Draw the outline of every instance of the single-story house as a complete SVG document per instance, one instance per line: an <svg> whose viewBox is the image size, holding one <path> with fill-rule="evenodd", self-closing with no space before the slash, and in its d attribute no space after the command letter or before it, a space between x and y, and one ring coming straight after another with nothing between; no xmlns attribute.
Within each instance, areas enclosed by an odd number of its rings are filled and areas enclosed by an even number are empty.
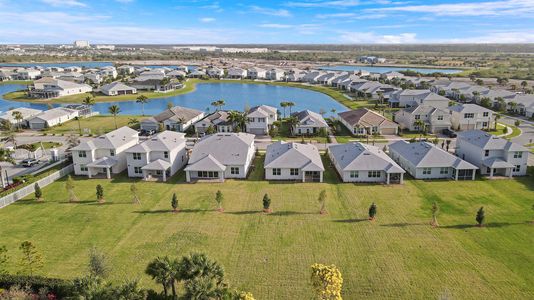
<svg viewBox="0 0 534 300"><path fill-rule="evenodd" d="M398 133L398 125L378 113L366 108L362 108L354 110L338 113L341 123L354 135L365 135L369 134L390 135L394 135Z"/></svg>
<svg viewBox="0 0 534 300"><path fill-rule="evenodd" d="M293 135L315 135L320 133L321 129L327 130L329 126L322 116L320 114L307 110L302 111L293 113L291 117L295 117L299 122L293 126L292 131Z"/></svg>
<svg viewBox="0 0 534 300"><path fill-rule="evenodd" d="M204 116L204 112L197 110L183 107L179 106L175 106L170 108L155 116L151 117L141 120L140 124L140 128L144 130L150 130L159 131L160 127L160 124L162 124L164 129L167 130L183 132L187 130L190 126L202 119Z"/></svg>
<svg viewBox="0 0 534 300"><path fill-rule="evenodd" d="M16 108L12 109L0 114L0 120L5 120L12 124L16 124L20 122L21 122L22 125L26 126L27 124L27 120L43 112L42 110L35 109L23 107L18 107L20 108ZM17 112L21 114L19 115L23 118L20 121L15 118L14 113L16 113Z"/></svg>
<svg viewBox="0 0 534 300"><path fill-rule="evenodd" d="M323 177L324 167L318 150L315 146L310 144L290 143L284 141L280 141L267 146L264 164L265 172L265 178L268 180L296 180L304 182L323 182Z"/></svg>
<svg viewBox="0 0 534 300"><path fill-rule="evenodd" d="M79 116L78 110L69 109L67 108L60 107L56 108L50 109L34 116L28 119L28 126L32 129L39 130L55 126L66 122L75 118Z"/></svg>
<svg viewBox="0 0 534 300"><path fill-rule="evenodd" d="M109 84L102 86L101 90L103 94L110 96L124 95L135 94L137 93L137 89L133 87L127 86L126 84L119 82L114 82Z"/></svg>

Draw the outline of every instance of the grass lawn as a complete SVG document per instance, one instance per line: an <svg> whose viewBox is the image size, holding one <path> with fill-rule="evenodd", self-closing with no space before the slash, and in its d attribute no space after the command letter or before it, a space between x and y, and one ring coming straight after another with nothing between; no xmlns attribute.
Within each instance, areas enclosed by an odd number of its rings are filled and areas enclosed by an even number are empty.
<svg viewBox="0 0 534 300"><path fill-rule="evenodd" d="M345 299L435 299L442 295L460 299L525 299L534 296L534 250L534 225L526 223L533 218L532 211L534 183L530 177L513 180L443 181L430 182L407 180L404 185L378 185L336 184L332 169L325 175L327 183L291 183L262 181L262 162L258 159L255 170L248 181L229 180L222 184L182 184L183 174L173 177L170 183L137 183L142 205L132 205L129 190L131 180L121 176L111 180L76 178L76 192L81 201L75 204L68 203L63 179L43 189L45 203L36 203L31 197L0 210L0 243L7 246L11 260L8 270L15 273L20 256L18 245L25 240L33 241L44 256L45 266L38 274L64 278L79 276L86 271L88 249L93 245L106 252L113 264L112 281L121 281L125 278L139 278L143 287L160 288L143 273L148 261L159 255L181 256L194 251L204 252L224 265L227 278L233 287L251 292L259 299L312 299L309 280L310 264L317 262L337 265L344 276L343 295ZM430 228L430 206L435 200L441 206L440 228ZM474 227L476 210L483 205L486 210L487 227ZM261 214L261 199L266 192L272 197L273 214ZM327 191L327 215L319 215L317 198L322 189ZM224 193L224 213L215 212L214 195L218 189ZM103 185L107 203L101 206L95 202L95 187L98 183ZM366 221L367 209L372 201L378 204L378 219L374 222ZM177 193L182 212L174 214L169 211L172 193Z"/></svg>
<svg viewBox="0 0 534 300"><path fill-rule="evenodd" d="M302 142L303 139L305 142L326 143L327 143L327 137L313 136L291 136L290 131L290 129L287 123L288 122L283 121L282 122L277 135L273 137L272 138L273 141L277 141L298 142Z"/></svg>
<svg viewBox="0 0 534 300"><path fill-rule="evenodd" d="M419 139L420 137L429 139L433 139L437 136L435 134L425 133L423 134L419 132L407 131L403 131L402 136L400 137L409 139L414 138Z"/></svg>
<svg viewBox="0 0 534 300"><path fill-rule="evenodd" d="M38 148L42 146L44 149L48 149L55 148L62 146L62 143L56 142L38 142L30 144L35 148Z"/></svg>
<svg viewBox="0 0 534 300"><path fill-rule="evenodd" d="M115 121L113 116L109 115L98 115L92 117L80 119L80 125L82 129L82 133L87 134L84 129L86 129L93 135L99 135L110 131L115 130ZM79 134L79 126L78 121L72 120L67 122L60 125L49 128L44 131L47 134ZM139 121L145 117L140 116L124 115L117 115L116 117L117 127L128 126L128 122L133 118L137 119Z"/></svg>

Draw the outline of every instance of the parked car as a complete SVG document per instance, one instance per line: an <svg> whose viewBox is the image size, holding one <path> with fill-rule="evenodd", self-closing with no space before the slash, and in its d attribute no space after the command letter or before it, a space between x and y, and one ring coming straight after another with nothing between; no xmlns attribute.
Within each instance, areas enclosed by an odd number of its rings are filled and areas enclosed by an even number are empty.
<svg viewBox="0 0 534 300"><path fill-rule="evenodd" d="M40 162L36 159L30 158L28 159L26 159L21 162L21 165L25 167L31 167L38 164Z"/></svg>
<svg viewBox="0 0 534 300"><path fill-rule="evenodd" d="M143 129L141 130L139 135L142 136L150 136L154 134L155 134L155 130L147 130Z"/></svg>
<svg viewBox="0 0 534 300"><path fill-rule="evenodd" d="M457 134L453 131L449 129L444 129L442 133L448 137L451 138L456 138L457 136Z"/></svg>

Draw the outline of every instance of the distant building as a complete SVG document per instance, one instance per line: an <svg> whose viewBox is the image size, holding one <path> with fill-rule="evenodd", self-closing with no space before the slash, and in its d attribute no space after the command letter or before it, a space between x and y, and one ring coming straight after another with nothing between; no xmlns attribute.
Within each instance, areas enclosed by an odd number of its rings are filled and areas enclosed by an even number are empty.
<svg viewBox="0 0 534 300"><path fill-rule="evenodd" d="M124 95L135 94L137 93L137 89L133 87L128 86L120 82L115 82L102 86L101 90L103 94L110 96Z"/></svg>
<svg viewBox="0 0 534 300"><path fill-rule="evenodd" d="M79 94L90 92L92 91L92 87L88 85L84 84L80 84L68 81L50 78L51 77L47 77L38 80L28 87L30 97L35 98L42 98L47 99Z"/></svg>
<svg viewBox="0 0 534 300"><path fill-rule="evenodd" d="M28 119L28 124L30 128L35 130L39 130L47 128L64 123L77 117L79 114L78 110L70 109L61 107L57 107L43 112L32 117Z"/></svg>
<svg viewBox="0 0 534 300"><path fill-rule="evenodd" d="M82 40L77 40L75 41L74 42L74 47L77 48L88 48L90 47L90 43L88 41Z"/></svg>
<svg viewBox="0 0 534 300"><path fill-rule="evenodd" d="M115 50L115 46L113 45L96 45L95 48L99 50Z"/></svg>

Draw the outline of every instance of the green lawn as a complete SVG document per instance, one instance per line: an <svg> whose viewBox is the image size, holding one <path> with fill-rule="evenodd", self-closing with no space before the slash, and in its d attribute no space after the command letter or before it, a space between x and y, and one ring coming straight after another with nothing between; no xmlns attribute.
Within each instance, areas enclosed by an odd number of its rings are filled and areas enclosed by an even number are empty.
<svg viewBox="0 0 534 300"><path fill-rule="evenodd" d="M286 121L282 121L282 122L277 135L273 137L272 138L273 141L279 141L298 142L302 142L303 140L306 142L323 143L323 144L327 142L327 137L313 136L292 136L290 132L290 127L287 123Z"/></svg>
<svg viewBox="0 0 534 300"><path fill-rule="evenodd" d="M534 183L530 177L513 180L443 181L430 182L407 180L404 185L380 185L336 184L332 169L325 176L329 183L304 184L262 181L262 163L257 160L256 169L247 181L230 180L222 184L183 184L183 174L176 176L168 183L137 183L142 205L130 204L129 179L121 177L111 180L76 178L76 191L81 203L68 204L63 180L43 189L45 203L36 203L31 197L0 210L0 243L7 246L11 259L9 270L16 273L20 255L17 247L24 240L32 240L43 254L45 265L39 274L70 279L85 272L88 249L93 245L105 251L113 263L112 281L121 281L125 278L139 278L143 287L160 288L142 273L148 261L159 255L181 256L194 251L205 252L224 266L229 281L235 288L250 291L259 299L311 299L309 273L311 264L317 262L337 265L344 276L343 296L347 299L436 299L443 295L458 299L526 299L534 296L534 250L534 226L526 222L534 218L532 211ZM430 228L430 207L433 200L440 204L439 228ZM476 211L482 205L486 208L487 226L483 228L473 227ZM317 196L324 188L327 192L327 215L318 215ZM261 214L261 199L266 192L271 196L274 214ZM104 186L107 203L101 206L95 202L95 187L98 183ZM214 195L218 189L224 193L224 213L215 212ZM378 206L378 218L374 223L366 220L367 209L373 200ZM172 193L177 193L182 212L174 214L169 211Z"/></svg>
<svg viewBox="0 0 534 300"><path fill-rule="evenodd" d="M49 128L44 132L47 134L79 134L79 126L82 128L82 133L86 134L84 129L88 129L92 135L99 135L110 131L115 130L115 121L113 116L105 115L99 115L91 117L80 119L80 126L78 123L78 121L74 120L69 121L60 125ZM116 117L117 127L128 126L129 121L133 118L139 121L143 119L143 116L117 115Z"/></svg>

